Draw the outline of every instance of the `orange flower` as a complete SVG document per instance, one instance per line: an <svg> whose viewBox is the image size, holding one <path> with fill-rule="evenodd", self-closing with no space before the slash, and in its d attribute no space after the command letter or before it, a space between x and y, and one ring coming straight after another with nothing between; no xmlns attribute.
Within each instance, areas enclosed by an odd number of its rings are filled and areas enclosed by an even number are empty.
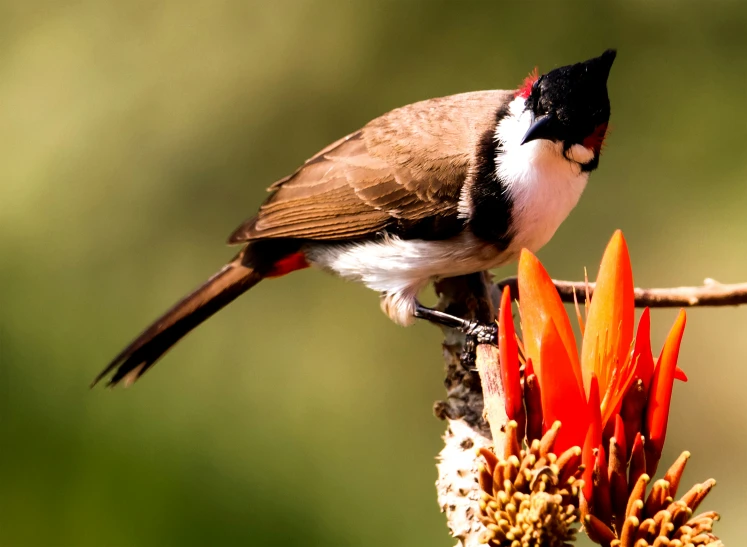
<svg viewBox="0 0 747 547"><path fill-rule="evenodd" d="M645 421L645 425L648 437L645 447L647 472L651 477L655 471L662 453L668 420L672 392L674 380L677 376L677 362L682 338L686 322L685 310L681 310L668 336L657 363L650 389Z"/></svg>
<svg viewBox="0 0 747 547"><path fill-rule="evenodd" d="M518 278L524 359L532 364L539 387L543 428L545 432L557 419L563 424L555 445L559 452L573 446L584 446L584 460L591 463L599 452L604 434L607 439L615 429L622 431L624 425L634 425L636 430L645 428L647 460L655 467L662 450L674 378L686 379L676 364L685 321L685 311L681 312L655 367L651 351L649 310L644 310L634 338L634 284L627 246L621 231L616 231L609 243L603 257L585 323L581 325L583 339L580 356L567 313L552 280L537 258L527 250L523 250L519 262ZM513 325L505 325L511 321L509 295L504 291L500 315L501 360L507 395L508 416L519 416L516 399L522 397L517 382L518 358L511 357L517 349L508 341L513 335ZM648 397L648 405L641 405L640 415L633 418L637 421L624 424L619 416L623 400L635 380L640 380ZM533 416L527 416L528 424Z"/></svg>
<svg viewBox="0 0 747 547"><path fill-rule="evenodd" d="M634 324L634 298L633 279L627 245L619 229L614 234L605 251L600 268L584 331L581 358L585 389L588 393L592 373L596 376L599 382L601 401L602 425L604 426L618 410L623 397L634 377L636 363L632 358L632 347Z"/></svg>
<svg viewBox="0 0 747 547"><path fill-rule="evenodd" d="M518 351L518 345L514 328L511 306L510 289L505 287L502 296L499 313L498 338L500 369L504 391L506 414L509 421L513 420L517 422L520 431L524 431L525 423L524 404L521 390Z"/></svg>

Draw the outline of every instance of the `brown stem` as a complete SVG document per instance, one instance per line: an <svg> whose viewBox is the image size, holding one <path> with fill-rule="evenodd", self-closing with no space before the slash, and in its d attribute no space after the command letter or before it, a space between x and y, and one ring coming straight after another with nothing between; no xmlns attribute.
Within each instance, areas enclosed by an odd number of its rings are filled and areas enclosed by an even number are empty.
<svg viewBox="0 0 747 547"><path fill-rule="evenodd" d="M484 403L480 379L476 370L465 366L461 358L465 340L464 335L452 329L444 329L445 340L443 345L446 373L446 399L436 403L434 409L436 416L448 422L444 440L444 447L439 456L437 488L439 505L447 518L447 523L453 537L458 538L460 547L480 547L484 527L479 518L480 489L476 479L479 467L476 450L480 448L488 449L493 443L490 428L484 416ZM498 294L487 274L481 274L441 280L435 286L440 298L438 309L460 317L486 322L494 320ZM501 401L496 399L495 404L502 405Z"/></svg>
<svg viewBox="0 0 747 547"><path fill-rule="evenodd" d="M446 420L463 420L486 436L490 436L490 429L483 415L483 394L477 369L464 369L461 357L465 340L464 334L456 330L443 328L445 338L443 344L446 374L445 383L447 399L435 403L434 412L437 417ZM465 319L476 319L485 324L495 319L495 294L490 294L494 286L485 272L466 276L444 279L436 283L435 288L440 298L437 309Z"/></svg>
<svg viewBox="0 0 747 547"><path fill-rule="evenodd" d="M703 285L699 286L660 288L635 288L635 307L667 308L672 307L721 306L734 306L747 304L747 283L729 284L722 284L711 279L706 279ZM574 289L580 301L584 298L586 283L560 280L553 280L563 302L574 303ZM510 286L513 295L518 295L518 281L516 277L510 277L495 283L500 290L505 286ZM595 283L589 283L589 290L592 295Z"/></svg>

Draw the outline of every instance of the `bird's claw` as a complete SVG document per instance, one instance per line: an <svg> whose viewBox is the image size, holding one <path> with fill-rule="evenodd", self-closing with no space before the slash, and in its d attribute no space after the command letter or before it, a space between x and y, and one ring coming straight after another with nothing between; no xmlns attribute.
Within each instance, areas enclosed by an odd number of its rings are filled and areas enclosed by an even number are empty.
<svg viewBox="0 0 747 547"><path fill-rule="evenodd" d="M497 324L485 324L474 321L465 329L465 341L460 360L463 367L467 370L474 370L476 366L476 349L479 344L484 344L497 345Z"/></svg>
<svg viewBox="0 0 747 547"><path fill-rule="evenodd" d="M477 340L474 335L467 334L460 356L460 361L461 365L466 371L476 370L476 354Z"/></svg>
<svg viewBox="0 0 747 547"><path fill-rule="evenodd" d="M466 336L475 338L475 344L486 344L497 345L497 338L498 330L496 322L487 324L472 321L465 331Z"/></svg>

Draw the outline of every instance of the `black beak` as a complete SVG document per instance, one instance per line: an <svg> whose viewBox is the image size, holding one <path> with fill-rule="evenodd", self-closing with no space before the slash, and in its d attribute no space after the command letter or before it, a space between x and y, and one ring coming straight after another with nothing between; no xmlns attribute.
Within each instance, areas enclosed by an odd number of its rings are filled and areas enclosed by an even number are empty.
<svg viewBox="0 0 747 547"><path fill-rule="evenodd" d="M542 139L555 140L555 138L552 134L552 127L554 119L554 116L548 114L535 118L521 141L521 145L537 139Z"/></svg>

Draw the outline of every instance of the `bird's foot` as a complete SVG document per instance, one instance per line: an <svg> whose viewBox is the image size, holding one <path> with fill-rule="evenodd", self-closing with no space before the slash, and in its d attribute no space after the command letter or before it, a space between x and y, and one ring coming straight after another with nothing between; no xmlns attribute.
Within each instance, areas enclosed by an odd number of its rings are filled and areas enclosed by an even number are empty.
<svg viewBox="0 0 747 547"><path fill-rule="evenodd" d="M460 363L463 368L468 371L473 371L477 369L476 358L477 341L475 336L467 334L460 356Z"/></svg>
<svg viewBox="0 0 747 547"><path fill-rule="evenodd" d="M497 337L498 329L495 323L487 324L472 320L467 320L436 310L418 304L415 312L415 316L435 324L460 331L466 335L466 339L461 359L463 367L469 370L474 368L476 356L475 354L477 345L482 344L488 344L497 345Z"/></svg>
<svg viewBox="0 0 747 547"><path fill-rule="evenodd" d="M486 324L475 321L469 321L470 325L465 332L468 338L473 338L475 345L482 344L488 344L497 346L498 328L497 323Z"/></svg>
<svg viewBox="0 0 747 547"><path fill-rule="evenodd" d="M463 367L467 370L476 370L476 354L477 346L481 344L486 344L497 345L497 324L484 324L471 321L472 325L465 333L466 337L460 359Z"/></svg>

